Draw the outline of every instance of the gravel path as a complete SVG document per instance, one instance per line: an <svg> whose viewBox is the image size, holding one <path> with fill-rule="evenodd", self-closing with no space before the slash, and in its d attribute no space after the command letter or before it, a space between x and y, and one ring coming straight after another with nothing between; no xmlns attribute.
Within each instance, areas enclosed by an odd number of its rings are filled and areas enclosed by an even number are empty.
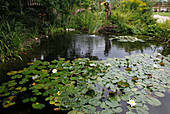
<svg viewBox="0 0 170 114"><path fill-rule="evenodd" d="M156 21L159 23L161 23L167 20L170 20L170 17L168 16L163 16L157 15L153 15L154 18L159 20Z"/></svg>

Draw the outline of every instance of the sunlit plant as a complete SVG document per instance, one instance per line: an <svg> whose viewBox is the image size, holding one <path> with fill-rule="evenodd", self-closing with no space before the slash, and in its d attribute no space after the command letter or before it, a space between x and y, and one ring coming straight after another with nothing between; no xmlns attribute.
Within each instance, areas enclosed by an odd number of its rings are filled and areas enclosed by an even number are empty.
<svg viewBox="0 0 170 114"><path fill-rule="evenodd" d="M101 62L99 61L91 61L87 58L81 59L76 59L72 61L61 58L60 60L54 60L50 62L44 61L36 61L27 68L17 71L12 71L8 73L12 80L4 83L0 86L0 94L2 105L6 108L17 103L16 99L20 93L27 94L27 97L19 98L23 103L32 102L32 107L36 109L40 109L44 108L47 102L50 104L55 106L54 111L62 110L66 110L70 111L69 114L74 113L99 113L103 114L110 113L120 113L123 111L121 101L127 102L127 108L130 110L126 113L133 113L134 108L138 114L142 113L147 114L149 109L147 105L159 106L162 103L156 97L164 97L164 93L166 90L166 88L170 88L170 82L167 80L170 78L169 57L163 57L162 60L165 66L159 66L159 68L153 68L153 64L158 65L160 61L154 61L157 55L150 57L152 56L144 54L142 55L135 55L129 56L125 58L114 58L105 60ZM103 108L99 112L97 107ZM41 99L43 95L44 101Z"/></svg>

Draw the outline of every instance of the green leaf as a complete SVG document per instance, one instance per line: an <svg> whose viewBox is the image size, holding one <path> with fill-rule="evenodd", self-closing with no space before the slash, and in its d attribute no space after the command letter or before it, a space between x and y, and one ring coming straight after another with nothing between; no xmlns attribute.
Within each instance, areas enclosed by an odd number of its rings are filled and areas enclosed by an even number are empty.
<svg viewBox="0 0 170 114"><path fill-rule="evenodd" d="M109 107L104 103L106 102L102 102L100 105L100 107L105 109L109 109Z"/></svg>
<svg viewBox="0 0 170 114"><path fill-rule="evenodd" d="M101 114L113 114L114 112L110 109L106 109L108 110L103 110L102 109Z"/></svg>
<svg viewBox="0 0 170 114"><path fill-rule="evenodd" d="M129 111L125 113L128 114L137 114L131 111Z"/></svg>
<svg viewBox="0 0 170 114"><path fill-rule="evenodd" d="M41 109L45 107L45 105L37 102L35 103L34 104L33 102L32 107L36 109Z"/></svg>
<svg viewBox="0 0 170 114"><path fill-rule="evenodd" d="M102 102L96 99L90 99L89 104L90 104L94 106L99 106L101 103Z"/></svg>
<svg viewBox="0 0 170 114"><path fill-rule="evenodd" d="M159 92L154 92L155 95L159 97L164 97L165 95L163 93Z"/></svg>
<svg viewBox="0 0 170 114"><path fill-rule="evenodd" d="M147 101L150 105L157 106L161 105L161 102L157 99L153 97L149 97L148 96Z"/></svg>
<svg viewBox="0 0 170 114"><path fill-rule="evenodd" d="M84 112L87 113L93 113L97 110L96 109L94 106L88 105L86 105L82 108L84 108Z"/></svg>
<svg viewBox="0 0 170 114"><path fill-rule="evenodd" d="M30 100L31 99L27 98L21 101L24 103L26 103L30 101Z"/></svg>
<svg viewBox="0 0 170 114"><path fill-rule="evenodd" d="M149 114L147 110L145 110L142 108L136 107L136 110L138 114Z"/></svg>
<svg viewBox="0 0 170 114"><path fill-rule="evenodd" d="M10 92L8 92L3 95L3 96L7 96L10 95Z"/></svg>
<svg viewBox="0 0 170 114"><path fill-rule="evenodd" d="M37 99L36 97L31 97L30 100L31 102L35 102Z"/></svg>
<svg viewBox="0 0 170 114"><path fill-rule="evenodd" d="M73 111L70 111L66 114L84 114L84 112L80 112L76 110L71 110Z"/></svg>
<svg viewBox="0 0 170 114"><path fill-rule="evenodd" d="M117 113L121 113L122 112L122 108L120 107L116 107L118 108L112 108L113 111Z"/></svg>

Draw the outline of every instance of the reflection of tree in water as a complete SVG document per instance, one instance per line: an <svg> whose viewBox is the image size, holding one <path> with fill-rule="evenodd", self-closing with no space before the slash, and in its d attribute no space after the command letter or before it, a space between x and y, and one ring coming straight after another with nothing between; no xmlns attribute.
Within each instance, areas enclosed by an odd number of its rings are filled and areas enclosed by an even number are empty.
<svg viewBox="0 0 170 114"><path fill-rule="evenodd" d="M109 52L110 54L111 45L111 41L107 38L105 36L105 47L104 54L107 58L108 56Z"/></svg>
<svg viewBox="0 0 170 114"><path fill-rule="evenodd" d="M118 47L116 48L121 48L125 50L126 53L127 51L130 55L132 51L140 51L142 54L144 51L145 50L149 50L149 49L154 51L153 47L151 45L156 45L154 44L156 43L147 41L145 42L118 42L117 40L113 40L112 43L112 45ZM161 45L158 45L158 47L154 46L156 47L156 49Z"/></svg>
<svg viewBox="0 0 170 114"><path fill-rule="evenodd" d="M164 45L162 46L163 50L158 50L158 52L165 56L169 54L170 54L170 45Z"/></svg>
<svg viewBox="0 0 170 114"><path fill-rule="evenodd" d="M80 38L75 36L71 34L66 34L62 35L57 35L54 37L50 39L45 39L44 41L42 40L40 47L40 48L39 52L35 52L40 54L37 55L41 55L43 52L45 57L45 60L50 60L57 59L61 57L62 58L70 59L79 58L83 58L88 57L88 58L97 60L99 58L95 56L92 56L93 50L93 45L94 41L90 38ZM86 35L85 37L87 37Z"/></svg>

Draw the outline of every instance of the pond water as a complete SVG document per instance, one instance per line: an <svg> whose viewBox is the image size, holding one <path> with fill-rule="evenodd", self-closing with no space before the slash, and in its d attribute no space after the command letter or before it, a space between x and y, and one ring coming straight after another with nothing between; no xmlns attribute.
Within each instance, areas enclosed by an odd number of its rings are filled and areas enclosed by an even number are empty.
<svg viewBox="0 0 170 114"><path fill-rule="evenodd" d="M0 81L1 83L6 81L10 78L4 74L12 70L18 70L22 69L27 66L27 63L32 62L36 60L49 61L51 61L55 59L64 58L72 60L72 59L79 58L89 58L93 60L104 60L108 58L115 58L113 57L123 58L126 56L132 55L133 54L137 54L146 53L151 55L155 53L160 53L165 56L169 54L169 49L168 45L161 44L160 42L153 40L149 40L151 39L147 36L135 36L142 39L146 42L119 42L116 40L110 40L109 36L97 35L88 35L72 34L69 33L65 34L60 34L46 38L41 39L33 49L34 50L23 56L23 61L19 60L13 61L6 63L0 63ZM26 114L31 113L55 113L53 110L54 106L48 106L44 109L40 111L41 110L36 110L25 104L24 105L19 104L6 109L5 109L1 107L0 112L7 113ZM161 98L162 105L158 107L150 107L150 109L149 113L152 114L157 114L164 113L162 114L170 113L169 107L170 99L168 92L167 92L164 98Z"/></svg>

